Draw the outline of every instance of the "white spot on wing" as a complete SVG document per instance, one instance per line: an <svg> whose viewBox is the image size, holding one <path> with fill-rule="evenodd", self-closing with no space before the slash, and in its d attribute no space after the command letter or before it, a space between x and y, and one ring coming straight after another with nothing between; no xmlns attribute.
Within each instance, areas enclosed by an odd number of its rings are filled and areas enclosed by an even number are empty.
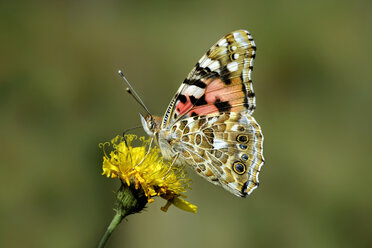
<svg viewBox="0 0 372 248"><path fill-rule="evenodd" d="M183 94L191 96L191 95L195 97L195 98L199 98L203 95L205 90L197 86L193 85L188 85L190 86L187 86L183 92Z"/></svg>
<svg viewBox="0 0 372 248"><path fill-rule="evenodd" d="M220 46L224 46L226 44L227 46L226 41L226 39L222 39L218 44Z"/></svg>
<svg viewBox="0 0 372 248"><path fill-rule="evenodd" d="M218 139L214 139L213 145L214 147L214 149L218 149L227 148L228 146L228 145L225 141Z"/></svg>
<svg viewBox="0 0 372 248"><path fill-rule="evenodd" d="M227 67L230 72L233 72L238 70L238 62L234 61L236 62L232 62L228 64L227 63Z"/></svg>
<svg viewBox="0 0 372 248"><path fill-rule="evenodd" d="M208 65L212 63L212 60L208 58L204 59L204 60L200 62L200 66L204 68L208 66Z"/></svg>
<svg viewBox="0 0 372 248"><path fill-rule="evenodd" d="M238 127L240 127L238 125L234 125L231 129L233 131L238 131Z"/></svg>
<svg viewBox="0 0 372 248"><path fill-rule="evenodd" d="M211 125L215 123L218 119L217 117L212 117L210 120L208 117L208 124Z"/></svg>
<svg viewBox="0 0 372 248"><path fill-rule="evenodd" d="M209 67L211 71L216 71L220 66L220 65L219 61L216 60L212 62L208 67Z"/></svg>
<svg viewBox="0 0 372 248"><path fill-rule="evenodd" d="M204 57L203 55L199 61L198 61L200 64L207 58L205 54Z"/></svg>
<svg viewBox="0 0 372 248"><path fill-rule="evenodd" d="M251 126L250 122L246 116L241 116L243 117L239 119L239 123L244 123L242 124L250 125Z"/></svg>
<svg viewBox="0 0 372 248"><path fill-rule="evenodd" d="M243 71L242 76L243 74L243 81L246 82L248 81L248 74L246 69L244 67Z"/></svg>
<svg viewBox="0 0 372 248"><path fill-rule="evenodd" d="M249 45L246 41L248 40L239 32L234 32L233 34L235 39L240 45L244 47L248 47Z"/></svg>

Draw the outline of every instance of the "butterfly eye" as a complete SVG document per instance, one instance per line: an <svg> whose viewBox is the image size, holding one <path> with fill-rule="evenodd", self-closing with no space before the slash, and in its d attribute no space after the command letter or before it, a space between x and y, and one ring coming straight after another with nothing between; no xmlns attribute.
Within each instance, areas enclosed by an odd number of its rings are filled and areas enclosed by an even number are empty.
<svg viewBox="0 0 372 248"><path fill-rule="evenodd" d="M152 123L154 122L150 120L148 123L149 127L152 128L153 128L154 123Z"/></svg>
<svg viewBox="0 0 372 248"><path fill-rule="evenodd" d="M246 169L245 165L241 162L237 161L238 162L234 162L233 167L234 172L235 172L240 175L245 174L243 173L247 170Z"/></svg>

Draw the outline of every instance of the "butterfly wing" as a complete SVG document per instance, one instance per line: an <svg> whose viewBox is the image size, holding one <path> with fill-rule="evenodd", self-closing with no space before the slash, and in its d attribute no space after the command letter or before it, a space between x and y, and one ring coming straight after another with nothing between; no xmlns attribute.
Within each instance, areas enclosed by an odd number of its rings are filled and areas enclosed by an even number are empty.
<svg viewBox="0 0 372 248"><path fill-rule="evenodd" d="M232 113L214 114L203 116L190 117L175 123L172 127L172 131L180 134L181 139L176 149L179 153L183 162L194 168L195 171L212 183L219 184L229 191L238 196L244 197L251 193L258 185L258 176L260 169L264 162L263 153L263 136L260 127L254 118L248 114L233 112Z"/></svg>
<svg viewBox="0 0 372 248"><path fill-rule="evenodd" d="M251 193L258 185L258 173L264 162L262 151L263 137L260 127L251 115L255 108L255 96L252 85L251 76L256 47L251 35L246 30L238 30L225 36L209 49L196 65L182 84L167 109L160 126L159 144L165 157L172 158L175 154L179 154L179 163L191 166L198 173L212 183L219 184L234 194L240 196L245 196Z"/></svg>
<svg viewBox="0 0 372 248"><path fill-rule="evenodd" d="M161 128L165 128L170 126L175 122L184 118L196 116L201 116L214 113L233 112L245 112L251 115L255 108L255 96L252 85L251 76L256 47L252 37L247 30L238 30L225 36L209 49L206 54L202 57L184 81L168 107L161 124Z"/></svg>

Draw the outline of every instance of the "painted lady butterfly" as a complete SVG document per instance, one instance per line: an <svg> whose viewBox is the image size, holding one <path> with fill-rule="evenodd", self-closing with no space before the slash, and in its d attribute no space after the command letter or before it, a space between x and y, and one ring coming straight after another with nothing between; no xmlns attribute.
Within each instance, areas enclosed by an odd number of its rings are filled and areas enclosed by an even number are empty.
<svg viewBox="0 0 372 248"><path fill-rule="evenodd" d="M251 74L256 51L256 47L252 37L248 31L238 30L225 36L209 49L188 75L171 101L163 117L157 117L150 114L144 118L141 114L141 119L144 130L153 137L159 146L164 157L175 165L189 165L202 177L215 184L220 185L237 196L244 197L251 193L258 185L258 175L261 167L264 163L263 152L263 137L261 129L255 119L251 116L256 106L255 101L255 95L252 85Z"/></svg>

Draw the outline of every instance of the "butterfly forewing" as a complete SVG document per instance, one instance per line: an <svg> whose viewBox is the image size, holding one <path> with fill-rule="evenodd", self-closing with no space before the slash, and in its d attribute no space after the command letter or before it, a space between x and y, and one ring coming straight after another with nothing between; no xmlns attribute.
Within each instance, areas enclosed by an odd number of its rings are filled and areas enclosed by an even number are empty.
<svg viewBox="0 0 372 248"><path fill-rule="evenodd" d="M216 113L231 112L245 112L252 114L255 108L255 97L252 85L251 74L256 47L251 35L246 30L240 30L228 34L211 47L195 66L184 81L170 104L167 110L162 123L162 128L165 128L180 119L188 117L199 116Z"/></svg>

